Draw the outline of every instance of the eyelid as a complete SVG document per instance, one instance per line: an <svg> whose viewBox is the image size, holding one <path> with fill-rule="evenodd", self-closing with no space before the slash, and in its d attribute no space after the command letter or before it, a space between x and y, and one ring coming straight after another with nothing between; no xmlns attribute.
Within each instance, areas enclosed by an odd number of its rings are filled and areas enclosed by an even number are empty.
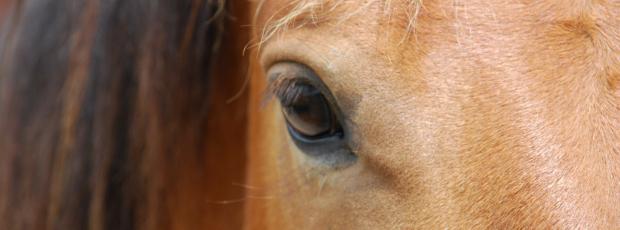
<svg viewBox="0 0 620 230"><path fill-rule="evenodd" d="M281 100L283 95L290 93L290 90L294 90L297 85L307 84L314 87L324 94L329 94L330 91L324 85L319 77L312 69L300 63L289 61L285 61L276 63L269 68L267 75L268 81L266 99L268 99L272 96L278 96Z"/></svg>
<svg viewBox="0 0 620 230"><path fill-rule="evenodd" d="M321 77L317 74L315 70L308 66L300 62L292 61L280 61L270 66L267 73L267 77L270 84L279 79L284 78L293 79L297 81L309 84L321 89L322 90L328 89L325 87Z"/></svg>
<svg viewBox="0 0 620 230"><path fill-rule="evenodd" d="M283 63L302 63L306 68L311 69L313 73L317 75L323 82L327 83L333 76L337 76L337 73L342 73L342 70L338 70L339 65L334 62L333 58L340 59L340 56L330 58L325 54L326 50L321 49L317 49L317 47L332 47L334 50L338 46L329 45L315 41L310 41L306 39L290 38L284 37L270 42L264 46L260 53L259 61L264 70L267 71L273 66Z"/></svg>
<svg viewBox="0 0 620 230"><path fill-rule="evenodd" d="M281 40L269 42L262 48L259 59L260 65L266 70L279 63L286 62L304 63L313 68L315 63L313 60L322 60L315 58L320 56L320 53L316 52L308 42L307 40L301 41L297 39L281 39Z"/></svg>
<svg viewBox="0 0 620 230"><path fill-rule="evenodd" d="M303 92L300 92L304 89L305 85L311 85L298 78L290 77L280 77L269 82L268 87L268 93L275 96L280 99L281 102L284 106L295 100Z"/></svg>

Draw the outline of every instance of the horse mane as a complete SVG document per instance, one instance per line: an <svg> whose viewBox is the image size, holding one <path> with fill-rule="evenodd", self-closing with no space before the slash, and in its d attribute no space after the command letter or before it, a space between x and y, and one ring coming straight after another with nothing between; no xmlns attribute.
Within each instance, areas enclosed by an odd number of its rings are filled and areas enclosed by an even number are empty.
<svg viewBox="0 0 620 230"><path fill-rule="evenodd" d="M239 57L248 36L241 32L232 32L248 22L244 8L219 0L136 0L132 1L24 0L14 2L2 29L0 73L0 222L0 229L194 229L214 224L224 214L230 226L241 225L242 205L214 206L204 199L231 199L243 196L243 191L230 185L231 181L242 183L244 174L245 100L243 96L235 102L223 103L240 89L243 82L245 64ZM234 21L227 17L231 11L242 16ZM222 173L222 169L236 168L236 172ZM223 138L236 140L222 143Z"/></svg>

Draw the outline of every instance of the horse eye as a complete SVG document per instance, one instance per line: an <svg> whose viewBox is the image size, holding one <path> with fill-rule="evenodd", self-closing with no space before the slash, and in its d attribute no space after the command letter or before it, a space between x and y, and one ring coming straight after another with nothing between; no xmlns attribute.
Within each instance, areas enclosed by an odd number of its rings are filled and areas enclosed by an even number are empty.
<svg viewBox="0 0 620 230"><path fill-rule="evenodd" d="M321 80L317 74L310 68L302 64L294 62L281 62L271 66L268 70L270 95L274 95L279 99L288 131L292 141L302 153L319 163L335 167L343 167L354 163L357 158L350 148L350 135L345 135L347 129L343 125L344 117L337 105L327 86Z"/></svg>
<svg viewBox="0 0 620 230"><path fill-rule="evenodd" d="M318 139L327 136L337 134L339 131L339 127L336 119L327 101L320 90L309 84L301 83L303 84L296 84L292 90L296 91L296 95L289 101L282 104L283 108L283 112L291 131L307 139Z"/></svg>

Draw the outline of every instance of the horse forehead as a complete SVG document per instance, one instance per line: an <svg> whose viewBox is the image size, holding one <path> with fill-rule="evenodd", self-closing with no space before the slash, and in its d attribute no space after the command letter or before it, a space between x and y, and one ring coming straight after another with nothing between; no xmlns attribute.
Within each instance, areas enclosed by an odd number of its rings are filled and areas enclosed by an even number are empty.
<svg viewBox="0 0 620 230"><path fill-rule="evenodd" d="M557 25L557 30L571 31L573 36L591 36L604 29L603 34L618 34L620 29L613 29L620 14L620 7L618 3L583 1L527 1L505 2L495 1L411 0L377 0L355 1L331 0L275 0L271 1L263 1L258 10L255 23L262 29L262 36L269 38L274 34L292 29L319 27L322 23L330 26L339 25L339 30L348 31L364 31L358 38L375 39L368 29L374 27L382 28L373 30L378 37L387 30L396 31L393 35L409 37L413 33L419 38L430 34L459 36L453 39L433 39L431 43L452 42L464 38L474 41L478 35L498 35L521 36L518 40L527 40L521 34L545 25ZM394 41L384 45L396 45ZM610 43L602 40L601 44Z"/></svg>
<svg viewBox="0 0 620 230"><path fill-rule="evenodd" d="M395 13L404 12L404 16L409 18L399 23L407 24L410 19L416 17L421 10L432 14L436 17L451 17L458 18L471 12L484 15L508 14L515 16L514 20L518 20L525 15L534 15L548 19L574 17L587 14L598 6L613 6L618 7L616 3L576 0L554 1L523 1L507 2L498 0L494 1L488 1L424 0L365 0L357 1L335 0L259 0L259 16L264 16L263 21L281 17L295 16L312 21L322 21L321 15L342 16L361 15L365 17L373 13L380 13L386 17L392 18ZM325 12L338 12L335 14L329 14ZM462 21L468 18L461 18Z"/></svg>

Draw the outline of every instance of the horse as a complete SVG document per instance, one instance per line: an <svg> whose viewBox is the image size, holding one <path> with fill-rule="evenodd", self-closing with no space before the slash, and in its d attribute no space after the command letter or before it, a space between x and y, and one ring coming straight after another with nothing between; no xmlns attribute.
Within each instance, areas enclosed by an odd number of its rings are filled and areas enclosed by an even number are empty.
<svg viewBox="0 0 620 230"><path fill-rule="evenodd" d="M0 229L411 229L441 228L448 229L560 228L614 229L620 226L620 48L620 2L565 0L560 1L336 0L256 0L249 2L201 0L167 2L156 0L113 1L33 0L15 2L3 29L0 70L0 129L6 134L0 140Z"/></svg>

